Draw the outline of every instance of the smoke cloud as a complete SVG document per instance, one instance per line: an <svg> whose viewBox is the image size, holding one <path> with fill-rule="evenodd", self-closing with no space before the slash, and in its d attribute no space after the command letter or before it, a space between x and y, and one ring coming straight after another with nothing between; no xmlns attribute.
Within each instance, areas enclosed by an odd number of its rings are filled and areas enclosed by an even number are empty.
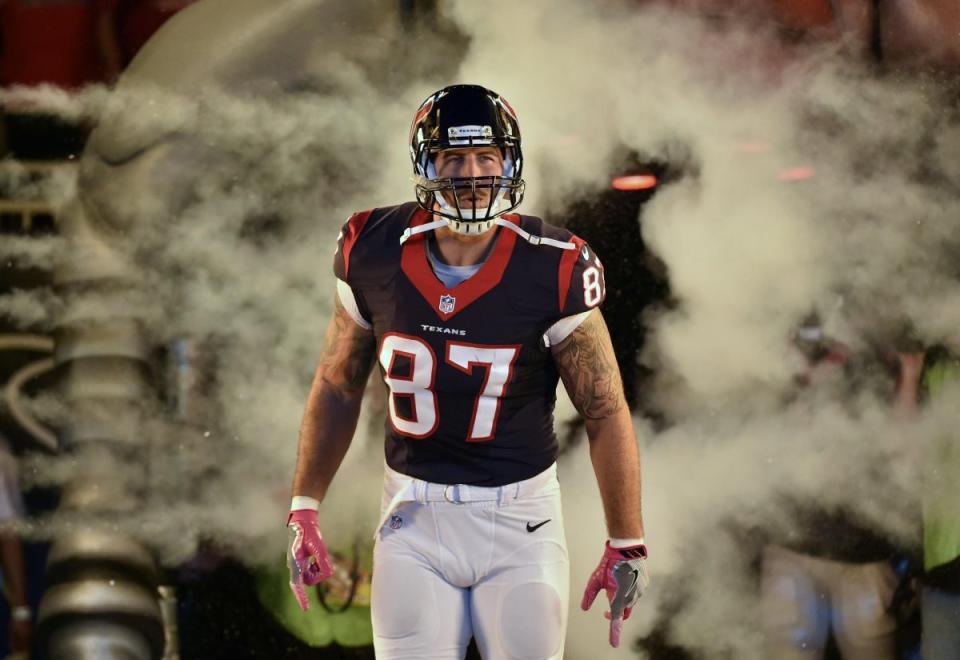
<svg viewBox="0 0 960 660"><path fill-rule="evenodd" d="M762 657L754 560L763 533L789 530L794 524L785 500L812 501L826 511L848 510L854 519L908 548L918 544L918 456L924 441L951 426L943 411L928 410L920 428L890 422L891 380L881 368L869 369L856 395L806 393L803 400L783 405L804 360L790 345L790 333L809 312L817 309L828 334L866 354L940 342L956 328L957 179L956 128L949 89L921 76L881 75L830 44L785 45L771 29L649 7L637 12L609 3L606 10L574 3L510 7L510 33L482 19L486 8L459 2L452 8L461 28L474 36L459 78L482 82L506 95L524 120L533 207L546 208L572 190L608 185L610 157L622 146L683 169L681 179L664 187L644 209L641 224L645 242L665 261L677 307L648 317L653 337L646 359L659 373L645 397L674 423L658 434L637 419L638 436L643 447L645 516L654 581L632 630L645 635L659 616L672 642L711 656ZM596 515L600 505L584 451L562 465L574 584L586 578L606 532ZM602 619L572 611L567 657L607 657Z"/></svg>

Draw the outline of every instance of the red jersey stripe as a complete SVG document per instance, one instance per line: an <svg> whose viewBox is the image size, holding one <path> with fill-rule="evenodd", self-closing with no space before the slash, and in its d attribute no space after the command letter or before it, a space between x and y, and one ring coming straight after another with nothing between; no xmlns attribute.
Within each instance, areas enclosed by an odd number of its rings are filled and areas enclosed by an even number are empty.
<svg viewBox="0 0 960 660"><path fill-rule="evenodd" d="M584 245L585 241L574 235L568 239L576 245L576 250L564 250L561 257L558 274L559 307L560 313L563 313L574 267Z"/></svg>
<svg viewBox="0 0 960 660"><path fill-rule="evenodd" d="M344 265L344 273L346 277L349 273L349 264L350 254L356 241L372 212L372 210L369 210L353 214L348 221L346 233L343 238L342 252Z"/></svg>

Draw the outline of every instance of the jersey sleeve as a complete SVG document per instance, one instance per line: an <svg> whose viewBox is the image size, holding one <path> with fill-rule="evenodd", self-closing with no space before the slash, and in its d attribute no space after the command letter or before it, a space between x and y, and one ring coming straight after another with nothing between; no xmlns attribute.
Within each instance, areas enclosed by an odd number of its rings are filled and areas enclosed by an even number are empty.
<svg viewBox="0 0 960 660"><path fill-rule="evenodd" d="M355 292L348 284L341 280L337 279L337 296L342 306L349 316L362 328L368 330L372 330L372 324L368 319L370 313L362 311Z"/></svg>
<svg viewBox="0 0 960 660"><path fill-rule="evenodd" d="M559 308L558 319L576 316L588 312L602 303L606 294L603 265L587 243L575 235L569 239L575 246L576 250L564 250L560 260L558 276L558 300Z"/></svg>

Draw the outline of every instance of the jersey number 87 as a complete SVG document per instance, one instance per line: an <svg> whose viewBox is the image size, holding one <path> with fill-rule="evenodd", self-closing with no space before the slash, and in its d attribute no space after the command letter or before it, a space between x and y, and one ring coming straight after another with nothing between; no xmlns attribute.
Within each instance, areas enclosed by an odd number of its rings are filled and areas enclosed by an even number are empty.
<svg viewBox="0 0 960 660"><path fill-rule="evenodd" d="M437 395L434 389L438 361L432 347L421 338L389 332L383 338L378 357L384 372L384 379L390 390L388 409L391 423L397 433L414 438L424 438L434 433L439 423L440 412ZM520 350L520 345L481 345L447 341L445 348L445 363L467 374L472 374L475 367L483 368L486 372L482 387L475 400L466 442L482 442L494 439L503 394L512 376L514 364ZM397 409L397 397L405 397L410 401L411 417L404 417ZM396 359L404 356L409 362L409 376L396 375Z"/></svg>

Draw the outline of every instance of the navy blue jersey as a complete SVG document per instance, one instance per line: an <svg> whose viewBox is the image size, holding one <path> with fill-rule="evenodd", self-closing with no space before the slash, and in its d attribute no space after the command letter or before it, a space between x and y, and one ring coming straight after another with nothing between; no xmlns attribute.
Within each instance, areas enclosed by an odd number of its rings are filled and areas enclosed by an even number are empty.
<svg viewBox="0 0 960 660"><path fill-rule="evenodd" d="M542 335L559 319L587 311L601 303L605 294L601 263L581 239L534 216L507 215L503 218L533 236L549 238L566 244L564 248L532 243L508 228L498 226L494 244L479 272L450 290L436 277L428 262L426 233L414 235L401 246L403 230L429 222L432 216L414 203L353 214L341 231L334 263L335 276L351 286L361 315L372 324L381 374L388 389L388 413L385 425L387 465L399 472L431 482L494 486L529 478L554 463L559 448L552 424L558 373Z"/></svg>

